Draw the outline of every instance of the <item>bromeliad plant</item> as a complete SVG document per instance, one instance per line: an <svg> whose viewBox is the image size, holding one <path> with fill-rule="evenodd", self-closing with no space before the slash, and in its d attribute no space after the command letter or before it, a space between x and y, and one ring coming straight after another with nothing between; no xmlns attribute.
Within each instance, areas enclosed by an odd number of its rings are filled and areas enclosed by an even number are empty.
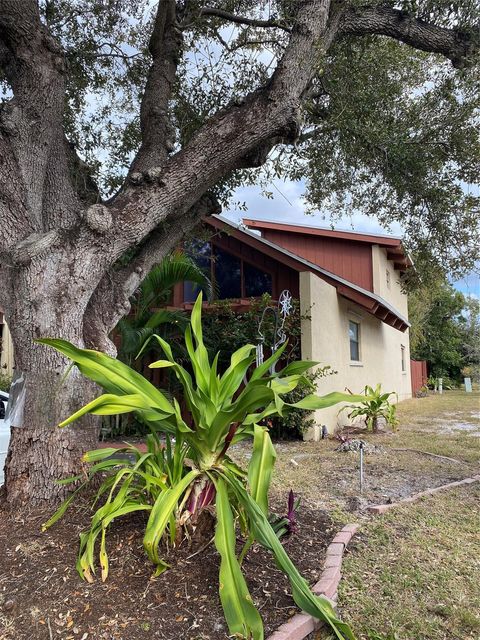
<svg viewBox="0 0 480 640"><path fill-rule="evenodd" d="M287 514L283 516L279 516L275 514L271 514L269 521L278 538L281 538L285 536L289 537L297 531L296 512L297 512L301 502L300 498L295 499L293 490L290 490L288 498L288 503Z"/></svg>
<svg viewBox="0 0 480 640"><path fill-rule="evenodd" d="M220 555L220 597L231 635L260 640L264 637L261 617L254 605L241 570L241 561L254 540L273 552L278 565L289 578L294 600L300 608L328 624L339 639L355 639L350 628L338 619L329 601L313 593L288 556L269 520L268 492L276 455L268 431L260 422L271 416L282 415L299 408L313 410L331 406L339 402L365 399L340 393L319 397L312 394L294 403L286 402L281 398L306 380L305 373L316 363L300 361L291 363L278 373L271 374L271 365L280 360L285 345L260 366L251 370L255 360L255 347L247 344L233 353L228 367L222 374L217 371L218 355L210 362L202 337L201 312L202 298L200 294L195 304L184 336L194 376L175 361L168 343L159 336L155 336L166 358L149 365L155 368L170 367L182 385L185 401L192 418L192 427L184 420L177 399L171 400L142 376L124 364L101 353L77 348L64 340L46 339L38 341L53 347L71 359L82 373L103 387L106 392L61 423L62 428L87 413L109 415L133 411L151 428L146 454L131 445L120 451L128 458L124 461L110 457L116 450L103 449L85 453L84 460L93 464L86 478L74 477L62 482L83 482L44 526L48 528L61 517L77 493L99 472L104 478L94 502L95 511L89 530L81 534L77 570L83 578L91 581L95 572L94 554L96 542L100 538L99 555L102 579L109 575L105 533L113 520L136 511L146 511L148 516L143 543L147 554L156 567L156 576L168 567L159 554L162 538L173 544L186 524L195 520L204 508L216 511L215 545ZM240 469L229 456L230 445L253 437L253 453L247 470ZM239 558L236 554L237 521L246 542Z"/></svg>
<svg viewBox="0 0 480 640"><path fill-rule="evenodd" d="M360 406L354 405L349 405L341 409L341 411L351 409L351 412L347 415L351 419L362 417L365 421L367 428L374 432L378 431L379 420L383 418L389 426L395 429L399 422L396 416L396 406L389 403L389 397L398 395L394 392L382 392L381 384L377 384L375 388L367 385L364 390L364 394ZM354 402L358 402L357 397Z"/></svg>

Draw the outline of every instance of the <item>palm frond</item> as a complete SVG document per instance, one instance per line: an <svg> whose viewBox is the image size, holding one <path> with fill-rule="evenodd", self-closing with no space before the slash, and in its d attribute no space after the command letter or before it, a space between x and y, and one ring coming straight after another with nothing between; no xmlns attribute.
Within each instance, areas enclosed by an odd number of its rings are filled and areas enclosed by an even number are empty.
<svg viewBox="0 0 480 640"><path fill-rule="evenodd" d="M175 284L187 281L193 282L201 287L207 295L210 295L211 289L211 281L198 265L189 257L178 251L164 258L161 262L152 269L143 282L140 288L140 294L137 302L138 306L138 315L141 316L152 308L165 302L168 295L171 289Z"/></svg>

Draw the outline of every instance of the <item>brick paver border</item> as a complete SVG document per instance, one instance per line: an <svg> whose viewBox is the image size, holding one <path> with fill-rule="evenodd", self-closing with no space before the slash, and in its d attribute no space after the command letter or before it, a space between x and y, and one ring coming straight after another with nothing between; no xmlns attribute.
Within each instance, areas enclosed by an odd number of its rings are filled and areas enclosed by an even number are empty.
<svg viewBox="0 0 480 640"><path fill-rule="evenodd" d="M432 495L442 491L464 485L471 484L480 480L480 474L466 479L450 483L426 490L402 499L397 502L386 504L382 504L368 507L369 512L375 515L380 515L393 508L414 502L424 497Z"/></svg>
<svg viewBox="0 0 480 640"><path fill-rule="evenodd" d="M333 606L336 606L338 584L341 578L341 568L345 549L353 536L359 528L360 524L347 524L341 531L336 534L327 550L322 573L319 580L312 589L315 594L324 596L331 601ZM307 613L303 612L295 615L288 621L280 626L267 640L301 640L314 631L323 623Z"/></svg>

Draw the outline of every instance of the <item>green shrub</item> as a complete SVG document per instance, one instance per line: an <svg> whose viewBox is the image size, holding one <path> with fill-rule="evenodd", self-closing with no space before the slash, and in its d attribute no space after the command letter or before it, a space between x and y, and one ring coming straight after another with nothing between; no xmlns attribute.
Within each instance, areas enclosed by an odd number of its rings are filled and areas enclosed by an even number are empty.
<svg viewBox="0 0 480 640"><path fill-rule="evenodd" d="M273 417L269 421L269 431L272 439L281 439L285 440L302 439L305 432L309 429L314 426L313 412L300 409L294 409L286 415ZM329 365L319 369L312 373L306 373L307 382L301 382L295 389L284 396L285 400L290 403L296 403L312 393L312 385L316 386L316 382L321 378L326 376L336 374Z"/></svg>
<svg viewBox="0 0 480 640"><path fill-rule="evenodd" d="M211 303L203 318L203 329L205 345L212 359L219 351L219 367L228 366L229 354L247 343L255 345L259 343L259 324L265 309L275 304L269 294L265 294L259 298L252 298L249 307L246 311L238 312L233 309L231 301L223 300ZM301 320L308 317L301 314L299 300L292 300L292 311L285 321L284 330L289 344L283 354L281 361L285 364L301 358ZM262 332L264 336L264 342L265 358L269 355L268 349L274 341L274 334L275 326L273 314L268 313L264 318L262 325Z"/></svg>
<svg viewBox="0 0 480 640"><path fill-rule="evenodd" d="M342 408L341 411L351 409L348 418L353 419L359 417L364 418L367 428L375 432L378 431L378 424L380 419L383 418L389 426L395 429L399 422L396 416L396 406L391 404L389 401L390 396L397 394L393 392L382 393L381 384L377 384L376 389L366 385L364 391L365 396L360 406L352 405L348 405Z"/></svg>
<svg viewBox="0 0 480 640"><path fill-rule="evenodd" d="M219 592L230 634L240 638L263 640L263 623L254 605L241 570L241 560L254 540L273 553L278 566L289 578L294 600L301 609L326 622L339 639L355 640L350 628L339 620L328 599L314 594L291 561L269 521L268 492L276 455L267 427L260 426L264 420L277 415L286 415L295 409L316 410L347 400L360 401L364 397L335 393L320 397L310 394L294 404L285 400L285 396L301 384L310 384L304 374L317 363L297 361L289 364L278 373L270 374L270 367L279 361L287 347L286 343L262 365L251 370L255 359L255 345L244 345L232 354L227 368L219 374L218 355L211 361L203 340L200 295L196 302L184 336L193 376L174 359L170 345L160 337L156 336L166 358L151 364L151 368L170 368L179 379L193 423L192 427L187 426L176 399L171 400L137 372L120 362L98 352L80 349L63 340L43 339L40 343L50 345L73 360L82 373L103 387L106 392L65 420L60 426L65 426L87 413L102 415L135 412L151 429L145 454L134 447L126 447L123 453L132 454L133 458L122 461L111 457L115 450L99 450L88 452L83 459L93 464L88 475L65 479L64 483L82 482L76 493L100 472L103 480L94 502L95 510L89 530L81 534L77 570L84 579L92 580L95 569L94 551L98 539L102 579L106 579L109 571L106 538L107 529L115 519L136 511L146 511L148 518L143 542L146 553L156 567L156 576L168 568L160 556L160 542L167 537L173 545L184 528L196 519L204 508L215 504L216 512L215 544L220 556ZM253 452L247 469L240 468L229 456L230 445L246 439L253 439ZM74 492L43 527L47 528L59 520L75 496ZM237 523L245 540L243 552L236 556Z"/></svg>

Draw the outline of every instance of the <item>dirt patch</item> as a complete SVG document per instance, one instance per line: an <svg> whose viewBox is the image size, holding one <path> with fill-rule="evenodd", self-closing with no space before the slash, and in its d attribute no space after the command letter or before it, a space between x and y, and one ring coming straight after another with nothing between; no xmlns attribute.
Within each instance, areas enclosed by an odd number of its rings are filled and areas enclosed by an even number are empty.
<svg viewBox="0 0 480 640"><path fill-rule="evenodd" d="M274 491L284 491L290 487L305 494L312 503L323 509L330 510L340 508L349 511L363 510L368 506L398 500L416 493L467 477L478 473L478 464L469 464L461 459L461 464L457 461L428 456L411 450L399 451L401 445L410 444L409 439L403 439L401 433L376 435L363 433L360 437L379 448L375 454L366 453L364 457L364 491L360 495L360 452L345 452L337 451L339 443L335 438L318 442L284 442L276 444L277 456L276 468L273 480ZM235 454L241 464L245 464L250 454L250 446L236 447ZM427 452L432 442L421 442L420 446Z"/></svg>
<svg viewBox="0 0 480 640"><path fill-rule="evenodd" d="M192 557L192 549L185 544L163 554L172 567L157 579L151 580L152 566L143 552L142 541L143 517L136 516L112 526L109 535L110 576L104 584L99 581L89 585L80 579L75 569L78 535L88 523L90 513L86 506L73 507L61 521L46 533L40 533L40 526L51 513L34 511L20 515L10 514L0 504L0 640L29 640L59 638L67 640L140 640L155 638L166 640L223 640L229 637L218 595L218 555L213 544ZM295 612L287 580L277 568L271 556L259 547L253 547L245 560L244 567L251 594L264 620L266 636ZM284 543L288 553L307 580L312 583L318 580L324 552L335 532L335 527L326 513L303 501L298 514L298 533ZM274 503L277 512L283 513L285 505Z"/></svg>

